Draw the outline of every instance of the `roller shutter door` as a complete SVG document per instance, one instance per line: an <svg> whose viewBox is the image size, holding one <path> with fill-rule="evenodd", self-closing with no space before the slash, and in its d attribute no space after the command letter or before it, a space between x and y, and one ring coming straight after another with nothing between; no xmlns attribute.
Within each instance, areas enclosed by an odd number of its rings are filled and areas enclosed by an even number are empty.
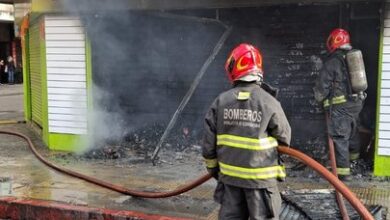
<svg viewBox="0 0 390 220"><path fill-rule="evenodd" d="M41 61L41 53L40 46L41 48L39 22L36 22L31 25L29 32L29 43L30 47L29 54L29 59L31 83L31 96L32 116L32 120L36 123L42 127L42 84Z"/></svg>

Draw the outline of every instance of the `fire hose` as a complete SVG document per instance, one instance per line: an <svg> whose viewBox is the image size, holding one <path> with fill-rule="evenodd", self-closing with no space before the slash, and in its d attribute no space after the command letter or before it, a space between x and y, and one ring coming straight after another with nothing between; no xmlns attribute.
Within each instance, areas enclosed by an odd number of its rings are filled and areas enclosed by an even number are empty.
<svg viewBox="0 0 390 220"><path fill-rule="evenodd" d="M337 177L338 178L336 161L335 154L335 150L334 143L331 137L328 135L329 155L332 171L333 175ZM348 220L350 219L342 196L339 192L336 191L336 199L340 212L342 216L343 220ZM327 127L328 127L330 123L330 119L328 114L326 114L326 121Z"/></svg>
<svg viewBox="0 0 390 220"><path fill-rule="evenodd" d="M202 176L171 191L163 192L150 192L133 190L91 177L54 164L43 157L37 150L29 137L23 134L17 132L5 131L0 130L0 134L6 134L21 137L27 142L30 149L38 159L46 165L60 172L86 181L99 186L130 196L146 198L163 198L175 196L186 192L202 184L210 179L211 175L207 174ZM349 188L323 166L313 159L302 153L289 147L284 146L280 146L277 148L279 153L291 156L312 168L333 185L335 189L343 195L357 211L364 220L375 220L371 214L353 192L349 190Z"/></svg>

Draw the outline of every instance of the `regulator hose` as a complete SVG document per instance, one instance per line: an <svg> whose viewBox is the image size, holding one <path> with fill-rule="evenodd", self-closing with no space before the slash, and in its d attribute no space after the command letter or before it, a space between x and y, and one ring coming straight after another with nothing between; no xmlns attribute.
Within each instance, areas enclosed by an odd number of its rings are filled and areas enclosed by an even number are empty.
<svg viewBox="0 0 390 220"><path fill-rule="evenodd" d="M76 177L86 181L120 193L132 196L146 198L164 198L178 195L188 191L200 185L210 179L211 175L207 174L200 177L171 191L163 192L149 192L132 190L97 179L56 165L50 162L40 155L29 137L17 132L5 131L0 130L0 134L6 134L21 137L28 143L30 149L39 160L48 166L58 171L74 177ZM298 151L286 146L278 146L278 153L289 155L314 169L316 171L333 185L335 189L341 193L351 204L364 220L375 220L371 214L356 196L354 193L349 190L347 186L343 183L323 166L308 156Z"/></svg>

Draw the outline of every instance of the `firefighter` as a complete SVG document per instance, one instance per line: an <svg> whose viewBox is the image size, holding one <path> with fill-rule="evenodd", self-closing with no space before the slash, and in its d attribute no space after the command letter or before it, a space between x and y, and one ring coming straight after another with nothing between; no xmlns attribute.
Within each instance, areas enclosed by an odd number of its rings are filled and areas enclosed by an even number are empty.
<svg viewBox="0 0 390 220"><path fill-rule="evenodd" d="M284 167L280 163L277 150L278 142L289 145L291 137L291 128L279 102L269 93L261 87L263 81L262 58L260 52L254 46L247 44L240 44L231 53L225 65L229 80L233 83L233 88L221 94L214 100L205 117L205 133L202 148L202 152L209 173L219 181L214 196L215 200L221 204L221 208L219 212L219 219L227 220L232 219L278 219L281 205L281 198L277 186L277 180L283 180L286 175Z"/></svg>
<svg viewBox="0 0 390 220"><path fill-rule="evenodd" d="M337 173L340 179L347 181L351 180L350 160L356 160L359 156L359 142L355 141L352 145L352 140L358 140L357 125L360 111L362 111L363 101L367 95L363 92L367 87L367 81L363 79L358 81L354 84L352 84L354 78L350 76L351 72L350 69L355 68L354 66L349 67L346 57L352 50L349 33L343 29L337 28L330 33L327 42L327 47L329 54L325 60L318 77L315 82L314 93L315 99L322 104L329 118L328 127L328 132L334 143L337 169ZM355 89L357 84L363 84L363 86L359 85L361 88Z"/></svg>

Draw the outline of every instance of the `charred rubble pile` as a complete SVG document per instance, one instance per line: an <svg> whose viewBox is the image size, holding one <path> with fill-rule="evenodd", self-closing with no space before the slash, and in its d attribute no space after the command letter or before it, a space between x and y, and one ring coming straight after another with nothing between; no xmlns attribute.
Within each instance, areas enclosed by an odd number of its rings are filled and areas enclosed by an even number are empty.
<svg viewBox="0 0 390 220"><path fill-rule="evenodd" d="M89 159L124 159L129 158L136 159L139 161L149 161L166 127L161 124L153 124L133 131L126 134L120 139L107 140L106 142L84 153L82 157ZM162 162L166 162L165 160L183 160L187 157L193 157L200 156L200 149L201 151L200 142L201 138L199 134L195 134L195 132L190 130L190 128L181 126L181 127L173 130L167 139L163 144L162 150L159 155L159 158L164 160Z"/></svg>

